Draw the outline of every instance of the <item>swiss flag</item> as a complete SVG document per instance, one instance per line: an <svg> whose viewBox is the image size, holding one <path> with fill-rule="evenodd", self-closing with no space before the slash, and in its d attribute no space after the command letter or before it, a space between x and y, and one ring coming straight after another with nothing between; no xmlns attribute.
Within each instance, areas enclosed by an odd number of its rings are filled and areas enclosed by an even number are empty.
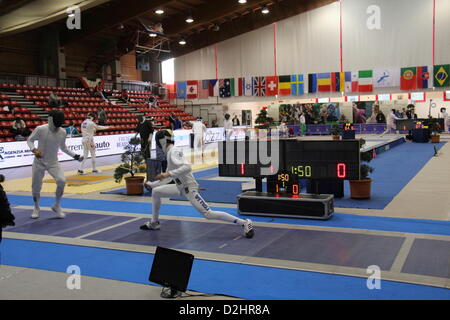
<svg viewBox="0 0 450 320"><path fill-rule="evenodd" d="M274 96L278 94L278 77L276 76L267 76L266 79L266 96Z"/></svg>
<svg viewBox="0 0 450 320"><path fill-rule="evenodd" d="M187 81L187 99L196 99L198 96L198 81L194 80L196 81Z"/></svg>

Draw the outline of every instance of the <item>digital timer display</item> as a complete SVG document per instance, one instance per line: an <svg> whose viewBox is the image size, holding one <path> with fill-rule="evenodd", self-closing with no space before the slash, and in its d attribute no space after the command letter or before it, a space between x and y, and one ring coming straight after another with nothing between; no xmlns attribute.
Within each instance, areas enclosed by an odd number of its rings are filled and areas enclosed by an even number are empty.
<svg viewBox="0 0 450 320"><path fill-rule="evenodd" d="M280 139L276 150L269 150L267 158L259 155L260 148L259 141L243 141L223 142L219 147L219 176L252 177L258 178L272 176L276 176L279 183L279 188L292 187L292 177L299 179L335 179L358 180L360 176L360 150L359 141L354 139L334 141L330 140L312 140ZM266 161L268 158L277 162Z"/></svg>

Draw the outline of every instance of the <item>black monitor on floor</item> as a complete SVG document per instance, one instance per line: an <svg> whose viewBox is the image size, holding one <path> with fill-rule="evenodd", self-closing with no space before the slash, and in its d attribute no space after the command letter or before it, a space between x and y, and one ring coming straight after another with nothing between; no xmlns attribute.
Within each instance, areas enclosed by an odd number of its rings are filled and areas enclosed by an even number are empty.
<svg viewBox="0 0 450 320"><path fill-rule="evenodd" d="M148 281L162 285L162 286L170 289L169 293L163 291L161 296L165 298L174 298L181 292L186 292L194 259L194 255L162 247L157 247Z"/></svg>

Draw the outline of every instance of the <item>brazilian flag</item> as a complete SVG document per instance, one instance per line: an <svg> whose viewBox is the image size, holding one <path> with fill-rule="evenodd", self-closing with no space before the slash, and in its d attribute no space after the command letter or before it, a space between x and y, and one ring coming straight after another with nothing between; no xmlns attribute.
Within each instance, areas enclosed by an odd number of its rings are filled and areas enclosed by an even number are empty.
<svg viewBox="0 0 450 320"><path fill-rule="evenodd" d="M448 65L435 65L434 68L434 78L433 76L434 87L446 87L450 86L450 64L446 64Z"/></svg>

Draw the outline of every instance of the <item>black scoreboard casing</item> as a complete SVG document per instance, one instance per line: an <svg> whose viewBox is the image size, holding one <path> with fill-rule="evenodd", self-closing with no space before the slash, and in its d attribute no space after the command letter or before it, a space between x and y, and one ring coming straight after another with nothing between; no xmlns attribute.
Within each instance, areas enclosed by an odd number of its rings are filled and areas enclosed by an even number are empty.
<svg viewBox="0 0 450 320"><path fill-rule="evenodd" d="M267 154L272 157L272 153L270 141L230 141L222 142L219 146L219 176L240 177L250 177L259 178L277 174L281 172L292 174L304 179L329 179L358 180L360 177L360 149L359 140L341 140L337 141L329 140L311 140L279 139L278 154L273 150L275 158L278 158L278 165L272 165L263 161L259 156L259 148L261 148L261 143L265 143L267 147ZM265 168L269 169L273 167L273 170L265 170L271 174L262 174L260 169ZM231 151L241 149L240 154Z"/></svg>
<svg viewBox="0 0 450 320"><path fill-rule="evenodd" d="M240 215L271 216L293 218L303 218L325 220L329 219L334 212L334 199L333 195L327 195L321 194L317 195L303 194L297 196L283 195L279 195L275 196L270 193L249 191L242 194L238 195L238 212Z"/></svg>

